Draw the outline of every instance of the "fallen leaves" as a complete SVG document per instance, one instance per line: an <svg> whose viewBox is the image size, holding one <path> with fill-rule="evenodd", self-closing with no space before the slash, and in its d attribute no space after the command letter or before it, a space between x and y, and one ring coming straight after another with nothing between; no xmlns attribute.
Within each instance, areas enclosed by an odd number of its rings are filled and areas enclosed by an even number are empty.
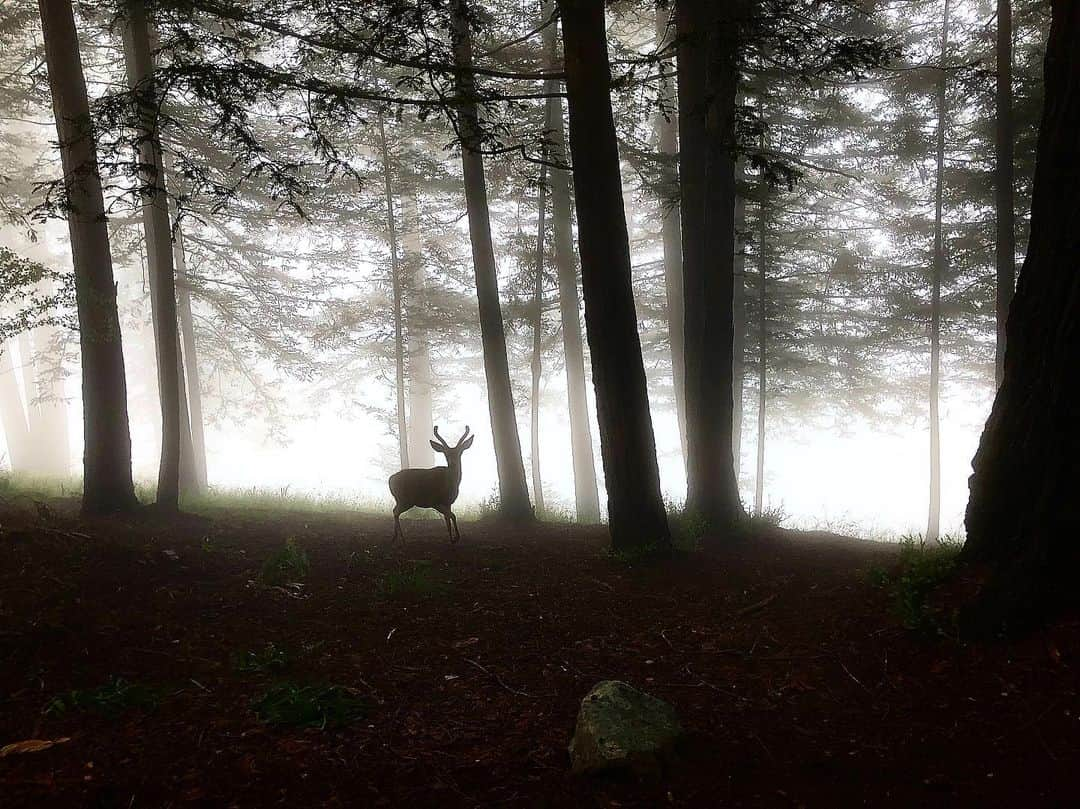
<svg viewBox="0 0 1080 809"><path fill-rule="evenodd" d="M49 749L55 746L71 741L70 737L61 737L53 740L29 739L13 743L3 746L0 750L0 759L11 755L41 752Z"/></svg>

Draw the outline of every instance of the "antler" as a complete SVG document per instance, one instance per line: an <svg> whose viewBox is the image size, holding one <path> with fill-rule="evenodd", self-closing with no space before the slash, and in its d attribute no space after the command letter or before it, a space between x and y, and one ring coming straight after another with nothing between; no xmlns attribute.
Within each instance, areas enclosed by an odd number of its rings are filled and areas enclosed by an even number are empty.
<svg viewBox="0 0 1080 809"><path fill-rule="evenodd" d="M434 435L438 440L445 448L449 449L450 447L446 441L442 437L440 434L437 425L434 428Z"/></svg>
<svg viewBox="0 0 1080 809"><path fill-rule="evenodd" d="M455 446L459 448L469 435L470 433L470 429L468 425L466 425L465 430L463 434Z"/></svg>

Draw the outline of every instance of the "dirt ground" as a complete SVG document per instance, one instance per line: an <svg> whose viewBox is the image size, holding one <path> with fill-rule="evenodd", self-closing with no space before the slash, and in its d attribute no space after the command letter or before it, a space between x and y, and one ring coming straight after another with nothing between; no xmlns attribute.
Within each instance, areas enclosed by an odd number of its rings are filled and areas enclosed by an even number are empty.
<svg viewBox="0 0 1080 809"><path fill-rule="evenodd" d="M1017 644L965 645L908 632L894 618L887 595L870 584L870 568L894 564L896 551L886 546L792 532L721 543L665 561L630 566L607 555L604 531L559 524L513 529L491 523L462 523L462 542L451 548L440 521L408 521L405 545L391 545L392 520L349 515L227 510L166 525L150 516L97 522L77 521L73 503L0 503L0 746L28 739L68 740L44 750L0 757L0 806L13 807L714 806L1080 806L1080 705L1077 676L1080 622L1072 619ZM680 760L660 783L571 777L566 749L580 700L596 681L623 679L674 704L691 734ZM345 686L367 702L367 716L337 729L279 727L260 722L252 701L281 681ZM99 686L116 677L154 689L158 704L109 717L81 710L45 712L54 697ZM299 588L260 583L260 568L291 537L308 554L312 568ZM237 658L272 643L294 658L284 672L239 671Z"/></svg>

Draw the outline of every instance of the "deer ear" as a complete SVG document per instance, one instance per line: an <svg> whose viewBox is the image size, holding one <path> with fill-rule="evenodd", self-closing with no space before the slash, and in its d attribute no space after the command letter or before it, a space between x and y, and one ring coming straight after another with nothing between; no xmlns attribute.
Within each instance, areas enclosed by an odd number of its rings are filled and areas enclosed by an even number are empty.
<svg viewBox="0 0 1080 809"><path fill-rule="evenodd" d="M472 446L475 436L471 436L465 440L461 447L462 451L466 450Z"/></svg>
<svg viewBox="0 0 1080 809"><path fill-rule="evenodd" d="M445 447L435 441L428 441L433 449L438 452L443 453L445 452Z"/></svg>

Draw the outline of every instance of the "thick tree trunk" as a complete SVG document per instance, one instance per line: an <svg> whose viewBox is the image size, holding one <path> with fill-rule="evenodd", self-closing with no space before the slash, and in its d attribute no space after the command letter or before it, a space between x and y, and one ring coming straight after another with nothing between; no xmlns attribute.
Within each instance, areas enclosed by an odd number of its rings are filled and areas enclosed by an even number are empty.
<svg viewBox="0 0 1080 809"><path fill-rule="evenodd" d="M997 45L996 50L997 68L996 93L995 162L996 250L996 266L997 272L995 381L1000 386L1003 376L1008 312L1014 292L1016 271L1015 248L1014 179L1014 137L1012 75L1012 17L1011 0L997 0Z"/></svg>
<svg viewBox="0 0 1080 809"><path fill-rule="evenodd" d="M591 426L588 410L587 388L579 307L578 274L573 242L570 179L569 173L563 166L569 165L561 99L553 97L547 100L545 127L550 144L549 156L553 164L550 170L554 248L554 260L556 265L567 390L572 459L574 475L576 517L579 523L598 524L601 519ZM552 25L544 29L543 36L548 66L554 69L557 64L557 29ZM545 20L551 16L554 6L553 0L545 4ZM552 81L547 86L549 92L557 91L559 83Z"/></svg>
<svg viewBox="0 0 1080 809"><path fill-rule="evenodd" d="M149 24L144 3L138 0L127 7L128 18L124 32L126 68L129 86L136 95L139 120L138 160L141 191L144 198L142 212L150 285L161 411L162 439L157 491L157 506L168 511L177 511L179 504L182 426L179 340L171 233L162 154L158 133L158 92L155 86Z"/></svg>
<svg viewBox="0 0 1080 809"><path fill-rule="evenodd" d="M1080 393L1080 175L1080 23L1080 4L1067 0L1053 0L1053 17L1045 61L1045 104L1038 145L1029 245L1008 319L1004 376L974 459L966 521L965 557L992 564L996 577L984 591L975 618L982 619L984 628L999 629L1002 623L1015 628L1068 601L1075 604L1080 593L1074 581L1080 560L1080 462L1080 421L1076 416Z"/></svg>
<svg viewBox="0 0 1080 809"><path fill-rule="evenodd" d="M402 289L402 270L398 258L398 245L391 174L391 163L383 116L380 114L378 119L387 221L388 243L390 254L394 332L395 380L395 409L400 469L409 469L408 434L406 420L405 365L405 337L403 333L403 319L404 315Z"/></svg>
<svg viewBox="0 0 1080 809"><path fill-rule="evenodd" d="M756 463L754 512L757 517L762 515L764 484L767 388L767 329L766 306L767 258L767 201L763 196L759 216L758 269L758 395ZM763 184L762 195L768 193Z"/></svg>
<svg viewBox="0 0 1080 809"><path fill-rule="evenodd" d="M105 211L88 102L71 0L39 0L39 5L51 94L69 207L68 222L73 258L80 337L84 434L84 478L82 508L85 513L96 514L130 510L137 505L131 474L131 451L122 342Z"/></svg>
<svg viewBox="0 0 1080 809"><path fill-rule="evenodd" d="M456 77L465 192L470 229L490 416L499 480L499 515L505 518L517 520L532 519L533 513L529 498L513 399L497 278L497 269L493 250L484 163L481 151L482 138L476 102L475 76L467 70L472 67L472 41L466 0L452 0L454 46L457 65L463 69Z"/></svg>
<svg viewBox="0 0 1080 809"><path fill-rule="evenodd" d="M17 375L13 359L13 341L8 341L6 345L0 345L0 423L2 423L10 468L14 473L23 473L31 471L32 446L31 445L28 419L18 387Z"/></svg>
<svg viewBox="0 0 1080 809"><path fill-rule="evenodd" d="M677 164L679 150L676 117L676 102L671 61L659 63L662 73L659 96L662 109L656 113L655 124L660 154L665 161L662 188L669 192L660 199L660 209L667 316L672 368L673 392L684 467L687 456L687 442L685 396L684 318L682 251L682 229L678 193L679 184ZM669 47L675 36L675 28L670 9L658 8L655 16L656 34L655 39L657 51Z"/></svg>
<svg viewBox="0 0 1080 809"><path fill-rule="evenodd" d="M173 247L174 261L177 274L176 291L181 340L186 409L188 416L188 425L183 437L189 440L189 454L194 475L194 492L199 493L205 491L208 485L208 475L200 376L191 302L191 291L182 232L177 227L177 237ZM184 447L182 443L182 466L184 458Z"/></svg>
<svg viewBox="0 0 1080 809"><path fill-rule="evenodd" d="M530 454L534 504L538 514L544 514L545 508L540 463L540 393L542 377L542 352L544 249L546 218L547 156L545 152L540 175L538 194L538 218L533 293L530 422L530 435L531 441Z"/></svg>
<svg viewBox="0 0 1080 809"><path fill-rule="evenodd" d="M421 228L416 194L413 189L404 193L402 218L405 228L403 242L406 276L408 283L405 305L408 336L408 386L409 408L408 432L409 440L408 448L410 464L422 468L434 466L434 456L429 442L433 434L433 402L434 380L424 313L428 291L422 252Z"/></svg>
<svg viewBox="0 0 1080 809"><path fill-rule="evenodd" d="M576 196L587 333L591 354L608 503L609 527L614 548L669 545L670 535L660 489L654 439L632 287L631 266L615 128L610 99L611 75L607 49L603 0L559 0L562 17L570 123L570 141Z"/></svg>
<svg viewBox="0 0 1080 809"><path fill-rule="evenodd" d="M733 463L733 389L735 209L735 111L738 81L738 55L741 3L704 0L680 0L675 11L678 26L680 166L682 200L687 436L687 508L700 515L715 529L731 528L743 515Z"/></svg>
<svg viewBox="0 0 1080 809"><path fill-rule="evenodd" d="M941 54L937 90L936 172L935 177L935 232L931 299L929 411L930 431L930 485L928 522L924 542L935 545L939 540L940 524L941 472L940 467L940 376L941 354L940 344L941 326L941 290L945 269L943 226L943 197L947 92L950 0L945 0L943 9Z"/></svg>

